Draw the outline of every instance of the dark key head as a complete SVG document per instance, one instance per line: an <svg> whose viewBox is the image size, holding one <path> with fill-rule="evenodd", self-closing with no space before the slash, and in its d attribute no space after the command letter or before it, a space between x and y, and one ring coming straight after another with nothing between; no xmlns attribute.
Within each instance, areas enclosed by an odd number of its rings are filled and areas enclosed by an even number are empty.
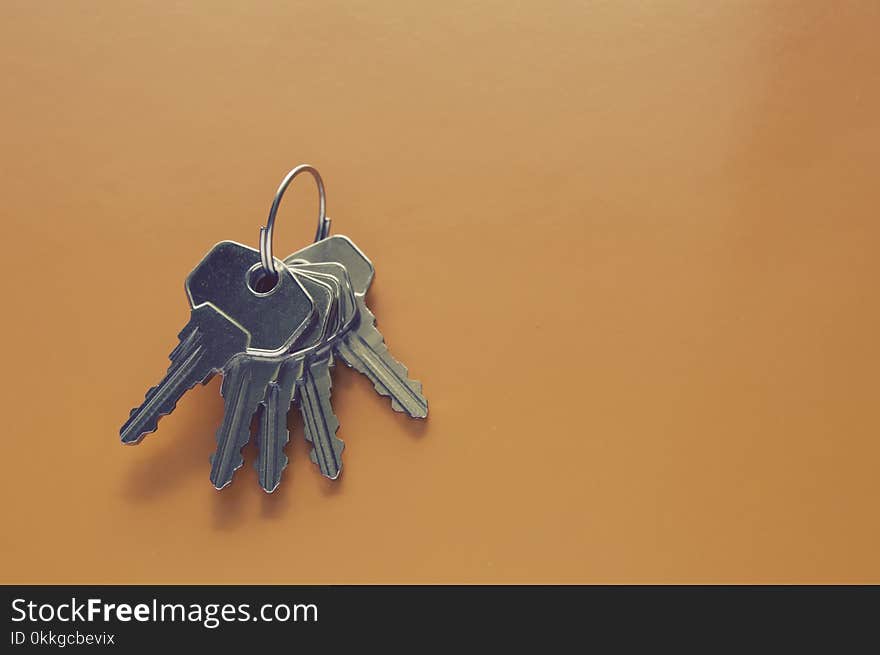
<svg viewBox="0 0 880 655"><path fill-rule="evenodd" d="M250 336L248 351L266 354L280 354L286 351L312 320L314 308L312 299L299 282L281 262L276 262L277 276L273 279L265 275L260 265L260 255L258 250L230 241L224 241L213 247L187 278L185 286L192 308L208 304L244 329Z"/></svg>

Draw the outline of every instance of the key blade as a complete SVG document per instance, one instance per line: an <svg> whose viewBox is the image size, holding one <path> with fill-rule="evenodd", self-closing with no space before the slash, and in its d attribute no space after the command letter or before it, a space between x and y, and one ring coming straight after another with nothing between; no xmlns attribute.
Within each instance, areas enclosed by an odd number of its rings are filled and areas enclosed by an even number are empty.
<svg viewBox="0 0 880 655"><path fill-rule="evenodd" d="M148 434L156 431L161 417L171 413L184 393L199 383L205 383L236 354L245 351L249 336L239 327L208 306L193 309L189 322L178 335L179 343L170 355L171 365L160 383L148 390L142 404L132 410L129 417L120 430L121 441L125 444L137 444Z"/></svg>
<svg viewBox="0 0 880 655"><path fill-rule="evenodd" d="M336 436L339 425L330 401L332 383L329 370L332 360L329 352L326 357L306 364L303 368L302 377L299 382L296 394L304 425L305 438L314 445L309 458L317 465L324 476L335 480L340 475L342 464L341 455L344 448L344 442Z"/></svg>
<svg viewBox="0 0 880 655"><path fill-rule="evenodd" d="M428 404L422 393L422 382L409 379L407 368L390 354L382 336L375 324L375 317L367 307L363 296L356 296L360 317L357 327L345 334L343 338L335 344L335 351L346 364L363 374L371 380L377 393L391 398L392 410L405 413L414 418L427 418Z"/></svg>
<svg viewBox="0 0 880 655"><path fill-rule="evenodd" d="M224 379L221 388L221 393L224 398L224 417L216 436L217 447L210 459L212 465L211 469L210 480L218 490L231 483L234 473L243 465L242 449L249 441L251 419L265 396L267 387L274 377L280 365L280 361L254 357L246 354L234 358L223 370Z"/></svg>
<svg viewBox="0 0 880 655"><path fill-rule="evenodd" d="M280 483L282 474L288 463L288 458L284 450L289 441L289 432L287 428L287 417L294 395L296 379L300 376L301 360L289 359L282 364L276 380L270 382L267 388L257 434L259 452L257 461L255 465L261 487L268 493L273 493Z"/></svg>

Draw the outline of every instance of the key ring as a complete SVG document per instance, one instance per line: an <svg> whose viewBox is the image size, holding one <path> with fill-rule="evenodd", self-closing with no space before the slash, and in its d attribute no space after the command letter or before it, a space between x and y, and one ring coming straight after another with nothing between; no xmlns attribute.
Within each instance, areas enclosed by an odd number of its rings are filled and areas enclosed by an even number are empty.
<svg viewBox="0 0 880 655"><path fill-rule="evenodd" d="M260 228L260 252L262 268L267 275L277 276L277 271L275 267L272 248L274 225L276 216L280 202L288 186L296 176L303 172L307 172L311 174L317 185L319 196L319 209L318 226L315 237L315 242L324 239L329 232L330 219L326 215L326 201L324 185L321 176L313 166L306 164L301 164L290 171L282 181L276 192L268 217L266 226Z"/></svg>

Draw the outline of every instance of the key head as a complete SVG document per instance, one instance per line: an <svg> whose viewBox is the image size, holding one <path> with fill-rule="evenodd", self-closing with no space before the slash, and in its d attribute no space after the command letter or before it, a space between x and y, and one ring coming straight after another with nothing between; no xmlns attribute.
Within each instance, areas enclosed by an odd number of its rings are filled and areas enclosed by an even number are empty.
<svg viewBox="0 0 880 655"><path fill-rule="evenodd" d="M339 287L340 312L338 328L335 333L340 333L348 329L354 320L357 309L354 292L349 274L344 266L335 262L323 262L309 263L304 260L292 260L288 258L286 262L293 271L309 271L315 273L321 273L331 277L335 280Z"/></svg>
<svg viewBox="0 0 880 655"><path fill-rule="evenodd" d="M224 241L213 247L187 278L185 286L192 309L208 304L232 322L242 327L249 336L248 352L257 355L279 355L287 351L296 339L308 326L313 316L314 303L301 284L280 261L276 261L277 277L275 281L264 279L258 250L230 241Z"/></svg>
<svg viewBox="0 0 880 655"><path fill-rule="evenodd" d="M326 331L331 312L331 308L335 300L331 289L323 282L293 271L294 275L312 297L315 308L315 318L299 337L293 346L291 356L300 356L311 351L320 346Z"/></svg>
<svg viewBox="0 0 880 655"><path fill-rule="evenodd" d="M348 271L355 294L364 296L373 279L374 273L373 264L366 256L348 237L341 235L334 235L314 243L294 253L285 259L286 263L299 259L314 263L323 262L336 262L343 265Z"/></svg>

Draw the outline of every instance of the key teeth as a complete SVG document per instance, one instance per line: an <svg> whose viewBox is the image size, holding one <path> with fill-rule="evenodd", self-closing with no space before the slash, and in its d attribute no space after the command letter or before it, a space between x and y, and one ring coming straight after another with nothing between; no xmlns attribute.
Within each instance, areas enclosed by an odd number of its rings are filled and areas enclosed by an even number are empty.
<svg viewBox="0 0 880 655"><path fill-rule="evenodd" d="M336 351L347 366L362 373L369 378L378 394L391 399L391 406L394 411L406 414L412 418L427 418L428 404L422 393L423 385L419 380L409 380L407 367L391 356L386 344L377 330L372 329L369 339L356 332L348 334L336 347ZM400 402L386 385L370 368L362 356L357 354L351 343L351 339L357 339L361 341L376 355L380 356L385 366L395 374L402 382L402 386L410 392L412 405L409 409ZM370 343L375 340L379 343Z"/></svg>
<svg viewBox="0 0 880 655"><path fill-rule="evenodd" d="M251 420L264 395L266 387L271 379L272 362L263 362L258 365L254 360L243 358L233 363L224 373L225 377L221 389L225 402L224 419L216 434L217 448L210 458L211 464L210 480L219 491L232 482L235 473L243 466L244 460L242 453L250 438L250 426ZM259 389L258 399L252 405L250 392Z"/></svg>
<svg viewBox="0 0 880 655"><path fill-rule="evenodd" d="M210 480L215 489L219 491L232 483L235 472L241 468L243 464L243 458L239 456L239 462L231 470L227 478L221 481L222 483L218 484L217 476L212 472ZM213 456L212 459L211 457L213 467Z"/></svg>
<svg viewBox="0 0 880 655"><path fill-rule="evenodd" d="M210 476L210 480L216 490L221 490L233 482L234 475L243 465L244 462L243 457L240 453L230 461L231 466L224 477L219 474L226 472L225 469L214 471L214 465L215 457L213 454L209 459L212 469Z"/></svg>
<svg viewBox="0 0 880 655"><path fill-rule="evenodd" d="M383 336L377 327L377 321L375 316L366 304L365 298L359 296L357 304L361 318L360 323L368 326L367 336L359 334L360 330L353 332L354 337L362 339L378 355L383 356L384 363L401 378L405 387L412 391L413 406L408 410L382 382L378 377L368 374L372 380L374 388L380 395L391 398L391 406L394 411L406 414L412 418L427 419L428 409L428 403L423 394L423 386L420 381L409 379L408 367L391 355ZM352 364L346 361L349 366L356 368Z"/></svg>
<svg viewBox="0 0 880 655"><path fill-rule="evenodd" d="M313 446L309 454L310 459L319 469L322 475L332 480L338 478L342 469L342 453L346 444L336 436L340 425L338 419L332 409L331 399L332 393L332 379L329 373L333 360L331 355L325 364L318 365L318 376L309 365L304 368L298 398L304 425L304 436ZM326 435L330 451L327 456L319 458L318 448L315 444L315 435ZM314 405L323 406L322 410ZM321 426L316 422L321 420Z"/></svg>
<svg viewBox="0 0 880 655"><path fill-rule="evenodd" d="M169 406L166 411L160 411L155 414L153 419L142 427L140 432L134 438L126 436L126 426L128 422L120 429L121 442L125 445L137 445L142 442L145 437L158 431L159 422L162 418L171 414L176 408L178 402L175 402ZM213 370L201 383L205 384L217 373ZM132 409L129 416L130 420L137 413L141 406ZM149 390L145 399L149 397L149 394L159 387L157 385ZM193 388L198 382L195 383L186 389L187 391Z"/></svg>
<svg viewBox="0 0 880 655"><path fill-rule="evenodd" d="M390 355L386 345L383 340L381 345L382 349L397 366L391 366L406 382L406 386L414 392L414 403L415 407L408 409L402 405L398 399L377 379L373 381L374 388L378 394L391 399L391 406L394 411L406 414L412 418L426 418L428 411L428 403L423 394L423 386L420 380L413 380L408 377L408 368Z"/></svg>
<svg viewBox="0 0 880 655"><path fill-rule="evenodd" d="M272 494L279 486L284 472L287 468L289 464L289 458L286 454L282 453L283 457L279 461L280 463L275 476L263 475L259 468L259 464L254 465L258 471L259 482L262 489L267 493ZM289 431L287 437L284 441L282 448L285 448L289 442Z"/></svg>
<svg viewBox="0 0 880 655"><path fill-rule="evenodd" d="M341 440L337 439L335 440L341 444L337 451L335 449L337 464L330 468L323 466L318 462L316 449L313 447L309 455L311 462L319 468L321 475L331 480L336 480L341 473L342 469L341 455L344 449L345 444Z"/></svg>
<svg viewBox="0 0 880 655"><path fill-rule="evenodd" d="M340 425L334 413L328 419L325 424L330 438L330 444L333 455L326 460L318 461L318 454L317 449L314 445L314 441L313 436L310 430L305 430L305 437L308 442L312 444L312 448L309 454L310 459L319 469L322 475L330 479L335 479L340 475L342 467L342 456L345 446L344 441L336 436Z"/></svg>
<svg viewBox="0 0 880 655"><path fill-rule="evenodd" d="M286 419L289 406L289 398L286 408L282 407L282 386L276 381L272 381L267 389L264 401L258 434L258 442L259 454L254 466L257 471L260 485L264 492L271 494L279 487L282 476L289 463L289 458L284 451L290 440L290 432L285 428L283 435L276 445L270 436L278 433L275 422L282 420L286 423ZM268 467L269 462L277 459L278 466Z"/></svg>
<svg viewBox="0 0 880 655"><path fill-rule="evenodd" d="M409 410L402 406L397 399L392 395L384 392L380 389L381 385L373 384L379 394L391 398L391 406L394 411L406 414L411 418L424 419L428 417L428 401L422 395L422 385L420 381L416 380L411 380L412 388L417 392L421 399L420 405L419 409Z"/></svg>
<svg viewBox="0 0 880 655"><path fill-rule="evenodd" d="M149 388L144 397L144 402L130 411L129 418L120 429L120 434L121 442L125 445L137 445L148 435L157 431L159 420L163 417L169 415L176 407L176 402L169 407L167 411L159 411L136 432L129 432L128 427L137 413L142 409L159 387L161 385L157 385Z"/></svg>
<svg viewBox="0 0 880 655"><path fill-rule="evenodd" d="M172 413L176 407L180 396L170 404L164 404L160 402L159 406L149 419L135 431L130 431L130 427L136 414L141 411L150 403L162 385L161 383L148 389L141 404L130 411L129 418L120 429L121 442L125 445L137 445L148 435L157 431L160 419ZM199 329L184 329L179 335L180 341L169 356L171 363L162 382L168 379L175 371L198 360L202 355L202 347L199 342ZM189 390L199 383L205 384L216 374L217 370L211 370L203 379L194 381L191 385L185 387L184 392Z"/></svg>

